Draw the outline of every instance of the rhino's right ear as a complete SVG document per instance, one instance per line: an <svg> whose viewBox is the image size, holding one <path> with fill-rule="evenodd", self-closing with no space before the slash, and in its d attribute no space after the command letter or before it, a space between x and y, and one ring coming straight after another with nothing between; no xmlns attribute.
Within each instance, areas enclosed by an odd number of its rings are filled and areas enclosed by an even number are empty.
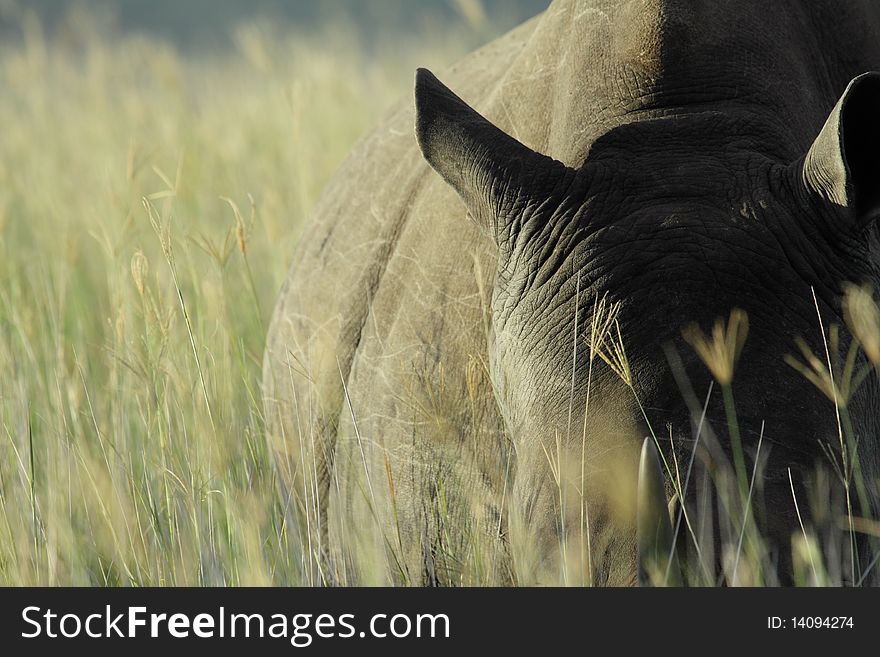
<svg viewBox="0 0 880 657"><path fill-rule="evenodd" d="M458 193L477 222L493 231L497 239L503 239L504 224L518 212L540 204L551 189L573 171L561 163L532 150L498 128L474 110L426 69L418 69L415 83L416 135L420 148L426 160Z"/></svg>
<svg viewBox="0 0 880 657"><path fill-rule="evenodd" d="M802 179L809 192L826 202L844 209L850 221L850 228L858 232L880 217L880 73L866 73L851 81L840 99L831 112L824 126L804 159L802 167Z"/></svg>

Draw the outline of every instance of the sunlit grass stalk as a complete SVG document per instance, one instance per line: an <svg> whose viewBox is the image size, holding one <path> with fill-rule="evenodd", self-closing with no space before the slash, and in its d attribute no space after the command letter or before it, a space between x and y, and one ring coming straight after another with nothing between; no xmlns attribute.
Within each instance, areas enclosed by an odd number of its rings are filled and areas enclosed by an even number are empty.
<svg viewBox="0 0 880 657"><path fill-rule="evenodd" d="M33 437L32 419L28 408L27 426L29 451L28 455L29 467L29 483L32 524L33 547L35 575L39 578L39 555L41 555L39 535L40 535L36 495L36 470Z"/></svg>
<svg viewBox="0 0 880 657"><path fill-rule="evenodd" d="M736 550L735 562L731 578L732 583L736 584L736 578L742 550L748 520L751 514L752 495L760 461L760 456L764 433L764 423L762 422L750 483L743 513L743 519Z"/></svg>
<svg viewBox="0 0 880 657"><path fill-rule="evenodd" d="M816 583L820 582L819 576L813 555L812 549L810 549L810 543L802 517L792 477L791 468L787 468L788 476L792 498L801 531L808 553L812 570Z"/></svg>
<svg viewBox="0 0 880 657"><path fill-rule="evenodd" d="M853 511L850 484L849 458L841 414L841 400L845 404L848 400L842 399L837 385L834 378L834 369L823 320L814 287L811 285L811 292L816 312L823 344L825 350L827 370L837 422L843 472L843 480L849 525L850 545L851 574L853 582L857 580L856 574L858 569L857 558L857 546L855 530L852 519ZM789 469L789 478L791 474Z"/></svg>
<svg viewBox="0 0 880 657"><path fill-rule="evenodd" d="M596 354L594 347L597 343L598 337L595 333L596 325L594 320L591 324L591 333L588 344L589 348L589 357L583 420L582 424L580 470L580 544L581 572L585 574L584 584L591 586L593 582L593 575L591 533L588 502L586 495L586 463L587 423L590 415L590 400L592 387L593 369L593 362ZM598 295L595 296L593 311L593 318L597 316L599 300ZM580 289L580 271L578 277L578 302ZM584 561L586 557L586 568L584 568Z"/></svg>
<svg viewBox="0 0 880 657"><path fill-rule="evenodd" d="M705 566L702 551L687 510L687 499L686 494L689 489L690 481L697 452L703 431L706 414L714 387L714 383L710 383L705 402L697 425L696 434L690 456L684 482L682 483L678 474L678 468L676 468L676 488L679 499L679 506L672 534L674 536L678 536L683 518L696 551L701 570L705 571ZM668 556L664 579L668 582L671 573L677 548L674 541ZM707 580L711 580L711 576L704 572ZM673 455L675 454L673 445Z"/></svg>
<svg viewBox="0 0 880 657"><path fill-rule="evenodd" d="M171 274L177 298L186 327L189 340L196 366L209 420L213 430L216 432L216 428L203 368L196 343L194 332L182 291L174 261L170 228L163 228L160 217L150 200L144 197L143 202L155 231L160 240L162 251Z"/></svg>
<svg viewBox="0 0 880 657"><path fill-rule="evenodd" d="M855 485L855 491L862 509L869 510L870 506L858 456L858 443L855 436L847 406L840 406L839 413L841 430L840 439L841 459L847 508L847 520L850 548L852 575L852 583L861 580L862 570L859 557L857 533L854 523L854 510L852 502L852 489Z"/></svg>
<svg viewBox="0 0 880 657"><path fill-rule="evenodd" d="M252 229L256 219L256 204L252 196L248 195L251 208L250 221L246 224L236 203L229 197L221 197L232 209L236 222L235 233L236 239L245 267L246 276L260 330L264 332L263 315L258 294L252 271L248 254L248 233Z"/></svg>

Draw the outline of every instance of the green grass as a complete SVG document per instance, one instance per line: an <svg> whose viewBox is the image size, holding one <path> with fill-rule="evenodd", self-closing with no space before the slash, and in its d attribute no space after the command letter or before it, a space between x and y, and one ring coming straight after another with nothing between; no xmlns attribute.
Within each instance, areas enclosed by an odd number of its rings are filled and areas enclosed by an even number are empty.
<svg viewBox="0 0 880 657"><path fill-rule="evenodd" d="M181 54L163 42L140 37L102 37L88 15L75 15L52 41L34 19L22 20L22 42L7 41L0 54L0 358L0 585L60 584L141 585L295 584L302 581L301 563L289 542L264 438L259 382L266 326L307 215L325 183L356 140L394 102L410 92L416 65L444 66L466 52L476 37L439 41L428 34L413 34L363 52L352 31L327 29L316 35L281 34L262 24L238 28L233 52Z"/></svg>

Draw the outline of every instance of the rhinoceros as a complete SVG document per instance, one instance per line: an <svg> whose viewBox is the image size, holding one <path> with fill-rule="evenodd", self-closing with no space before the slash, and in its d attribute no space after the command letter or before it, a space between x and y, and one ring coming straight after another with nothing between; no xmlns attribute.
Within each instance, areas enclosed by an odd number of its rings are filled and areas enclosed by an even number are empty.
<svg viewBox="0 0 880 657"><path fill-rule="evenodd" d="M770 568L748 582L793 584L800 561L827 572L823 545L839 552L841 583L871 582L870 523L878 508L880 386L848 316L845 291L877 285L880 200L880 73L880 5L874 0L556 0L545 12L463 59L437 77L424 69L416 73L415 99L400 103L361 141L326 188L297 251L268 330L263 389L267 430L305 582L328 584L566 584L627 585L647 581L644 560L652 552L667 582L738 583L747 554Z"/></svg>

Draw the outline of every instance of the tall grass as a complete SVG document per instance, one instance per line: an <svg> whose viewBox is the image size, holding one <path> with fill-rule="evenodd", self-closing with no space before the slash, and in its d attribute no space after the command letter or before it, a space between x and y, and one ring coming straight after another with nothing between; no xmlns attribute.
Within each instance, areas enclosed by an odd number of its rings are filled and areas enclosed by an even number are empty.
<svg viewBox="0 0 880 657"><path fill-rule="evenodd" d="M300 563L290 546L263 434L259 381L266 325L305 219L324 184L355 141L390 104L409 92L415 65L443 66L472 46L465 39L441 42L425 33L401 37L365 52L352 31L328 29L309 35L279 33L265 24L238 27L232 52L182 54L158 39L107 36L94 16L74 13L52 39L34 18L23 15L20 36L0 48L0 412L0 584L216 585L295 584L303 581Z"/></svg>
<svg viewBox="0 0 880 657"><path fill-rule="evenodd" d="M474 45L476 38L440 42L428 33L395 38L366 52L349 29L326 29L314 35L285 34L265 25L240 26L233 51L183 54L155 38L108 36L91 15L74 13L56 38L48 39L37 20L23 16L20 39L0 48L0 423L0 584L203 585L300 584L314 582L303 544L320 538L312 526L291 528L266 445L259 382L268 317L307 216L326 181L357 139L398 98L409 93L415 65L441 67ZM698 430L692 444L670 451L662 464L673 493L672 523L689 547L684 569L691 584L774 584L775 569L754 519L765 459L760 439L749 469L740 442L726 468L695 468L695 459L725 460L705 418L707 403L678 378ZM854 498L867 507L846 401L867 375L849 353L837 358L837 329L830 329L825 353L789 361L836 403L840 429L839 444L829 446L833 471L816 475L811 500L799 499L792 479L792 506L822 511L833 476L844 482L848 510ZM854 534L879 535L876 520L849 515L802 525L792 549L796 583L836 584L864 579L877 564L856 564ZM571 543L562 543L559 583L592 584L594 576L590 510L587 506L586 428L573 427L570 409L568 431L580 447L569 454L560 442L545 451L562 510L573 505ZM625 382L647 423L632 377L614 303L582 297L577 312L590 318L572 340L587 342L589 358L585 415L589 415L594 362L606 365ZM706 336L692 329L687 336L722 391L731 436L739 436L730 384L748 324L737 314ZM848 321L871 365L880 369L880 315L869 293L853 289L848 297ZM476 542L460 582L484 582L496 555ZM680 503L693 474L705 496L689 508ZM484 25L478 2L459 2L471 25ZM657 582L667 581L673 554L654 576ZM676 354L669 354L673 372L682 373ZM394 498L394 479L388 466L386 483ZM657 426L654 442L670 441ZM391 545L403 552L399 530ZM453 521L444 504L442 521ZM331 573L324 581L346 581Z"/></svg>

